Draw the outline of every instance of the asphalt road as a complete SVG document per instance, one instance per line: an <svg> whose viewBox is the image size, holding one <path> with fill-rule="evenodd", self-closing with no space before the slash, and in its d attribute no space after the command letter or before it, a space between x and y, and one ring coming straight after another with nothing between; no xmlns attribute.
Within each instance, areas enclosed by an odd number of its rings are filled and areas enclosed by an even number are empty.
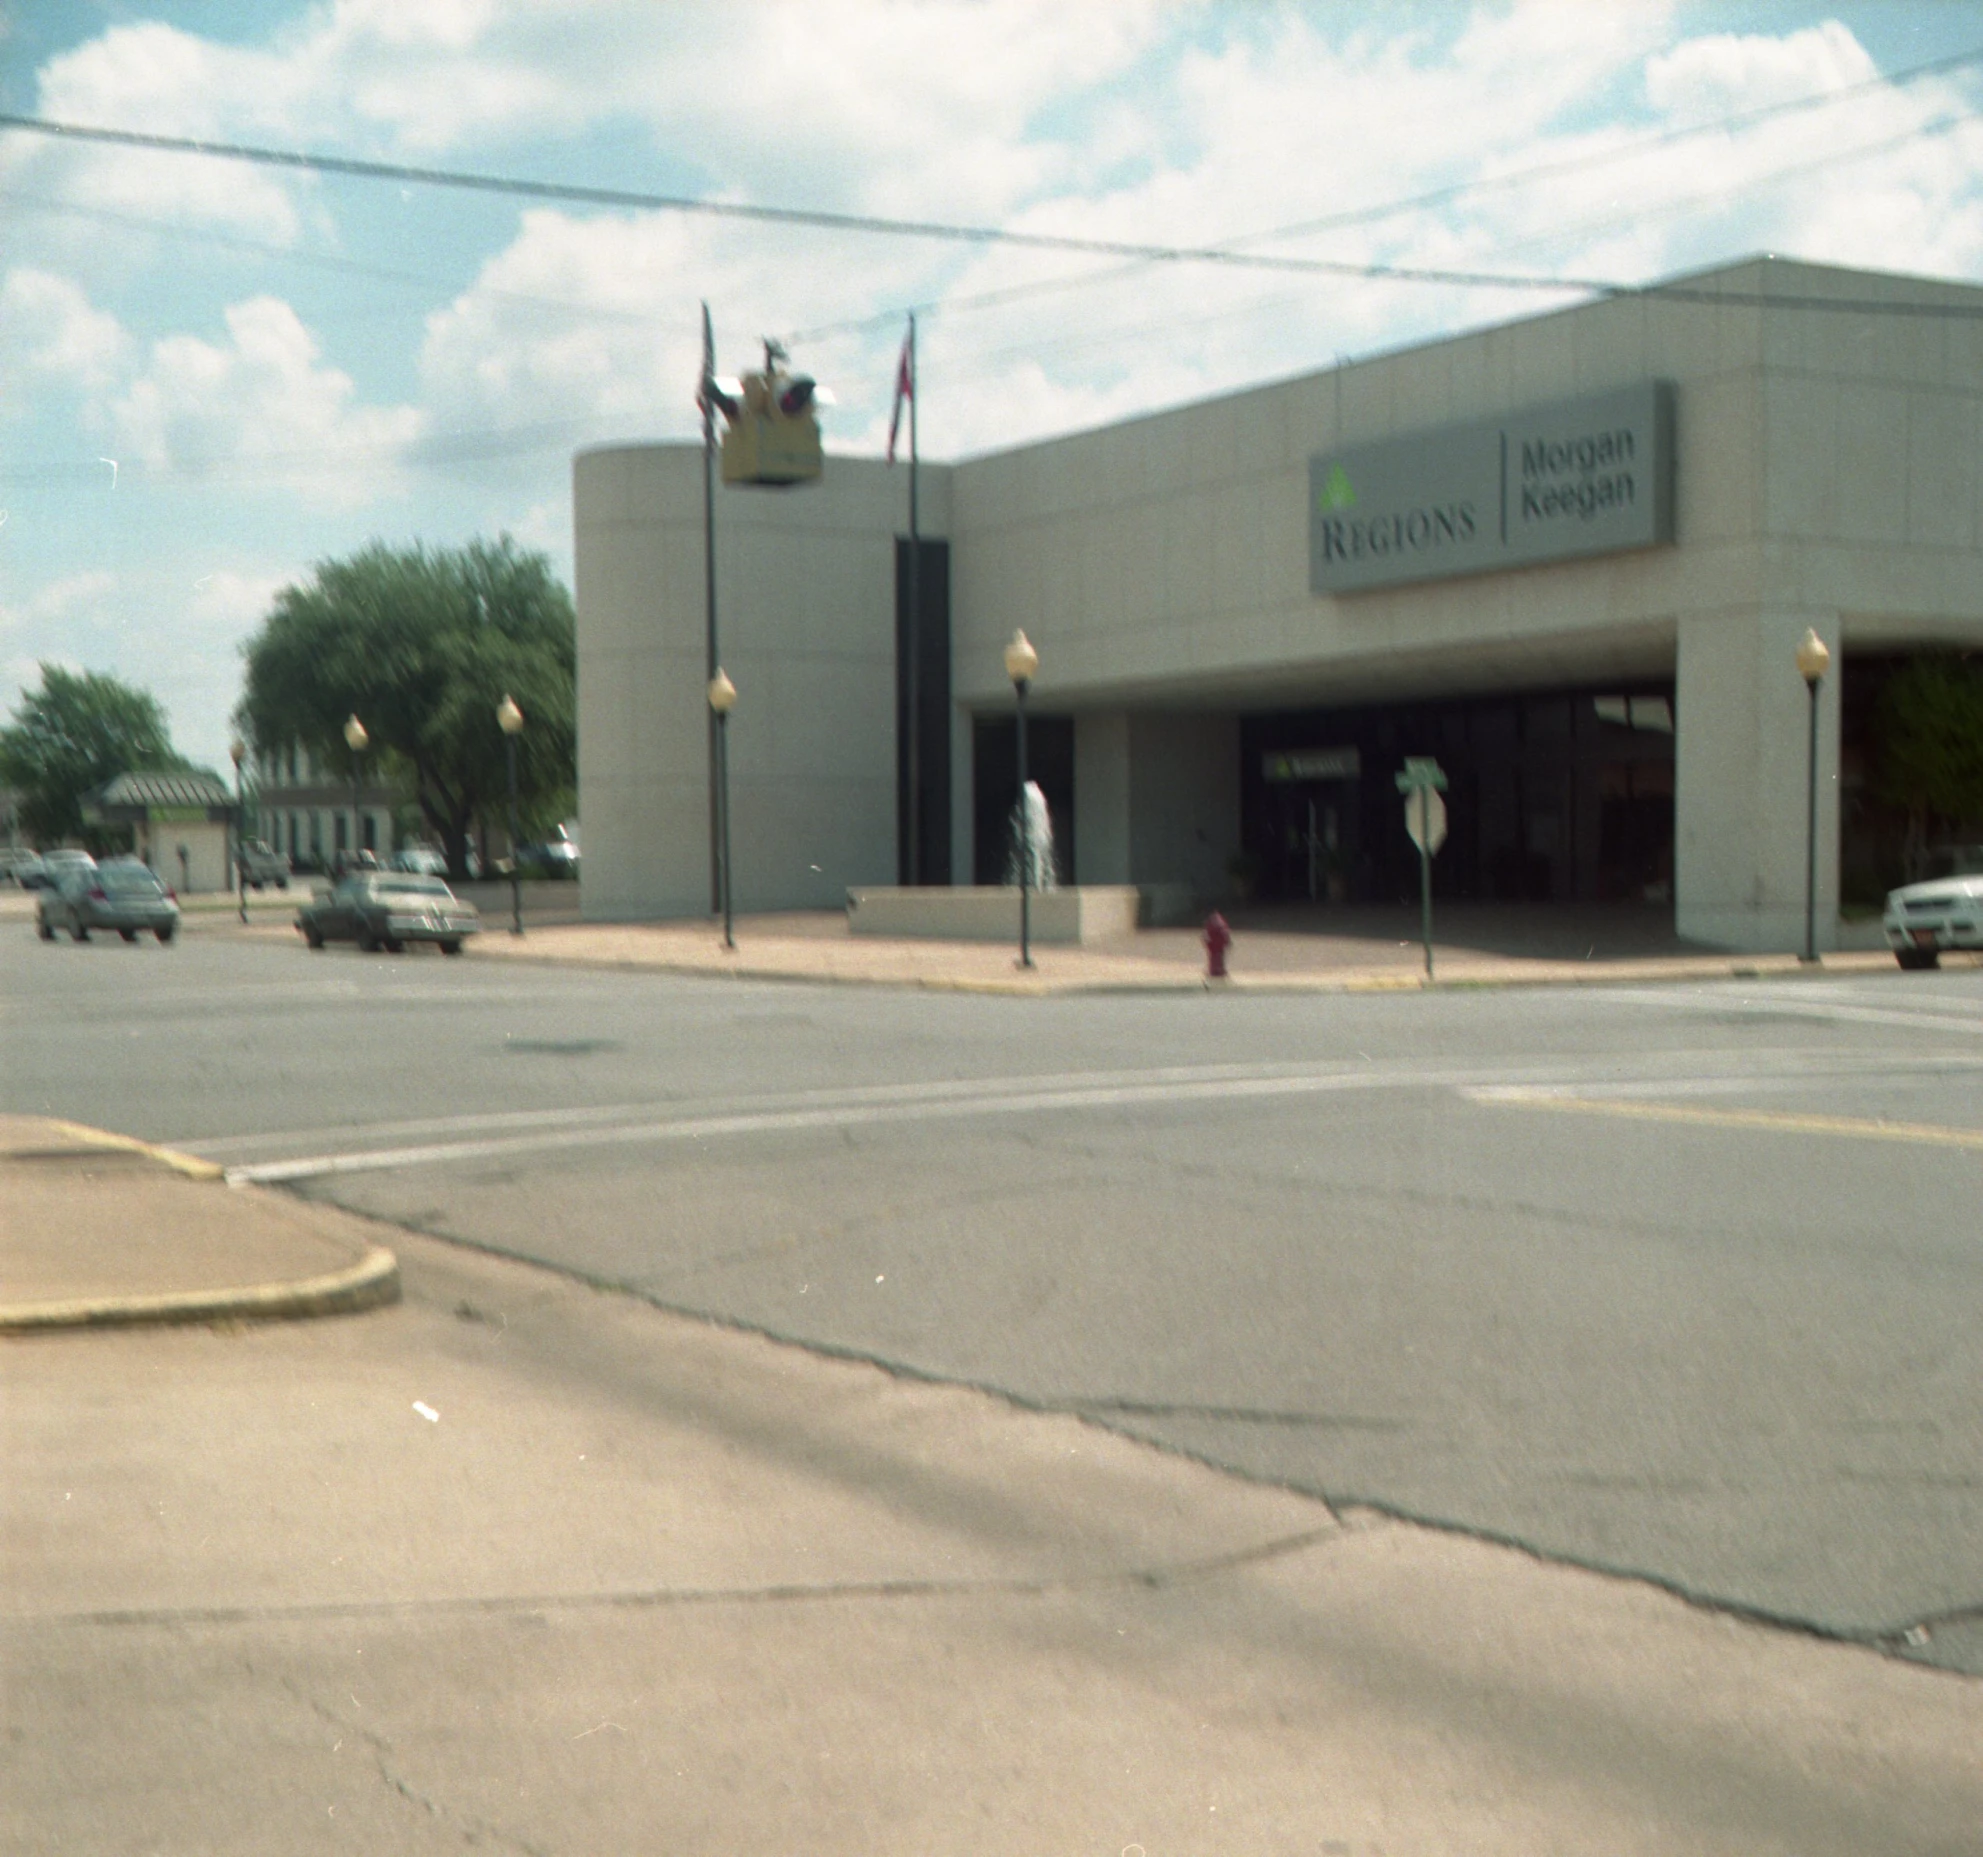
<svg viewBox="0 0 1983 1857"><path fill-rule="evenodd" d="M1983 1671L1983 1226L1983 975L1370 996L999 999L862 989L759 986L413 957L391 960L192 935L175 948L40 946L23 927L0 939L0 1107L77 1118L178 1145L400 1224L561 1265L674 1306L1075 1412L1256 1476L1647 1577L1708 1601Z"/></svg>

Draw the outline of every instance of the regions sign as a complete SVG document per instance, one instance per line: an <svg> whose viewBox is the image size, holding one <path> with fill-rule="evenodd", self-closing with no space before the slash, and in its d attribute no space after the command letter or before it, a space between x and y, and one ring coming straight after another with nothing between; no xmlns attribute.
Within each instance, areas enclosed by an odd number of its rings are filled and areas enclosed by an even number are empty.
<svg viewBox="0 0 1983 1857"><path fill-rule="evenodd" d="M1314 457L1310 466L1311 591L1319 594L1343 593L1569 559L1671 542L1674 522L1674 391L1670 382L1648 382L1632 388L1531 409L1496 420L1434 430Z"/></svg>

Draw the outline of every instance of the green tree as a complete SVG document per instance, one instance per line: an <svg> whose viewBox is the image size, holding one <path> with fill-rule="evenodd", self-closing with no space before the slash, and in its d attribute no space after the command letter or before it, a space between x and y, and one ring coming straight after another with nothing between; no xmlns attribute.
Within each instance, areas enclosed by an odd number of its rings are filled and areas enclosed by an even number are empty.
<svg viewBox="0 0 1983 1857"><path fill-rule="evenodd" d="M1881 690L1874 715L1878 755L1874 783L1878 796L1907 814L1906 863L1910 874L1924 863L1931 818L1952 829L1983 819L1983 666L1954 652L1918 655L1891 676Z"/></svg>
<svg viewBox="0 0 1983 1857"><path fill-rule="evenodd" d="M69 671L45 662L40 665L41 689L23 693L9 727L0 730L0 780L20 796L20 818L28 835L43 846L88 836L81 813L84 796L122 773L179 770L188 765L171 747L165 716L153 696L110 675Z"/></svg>
<svg viewBox="0 0 1983 1857"><path fill-rule="evenodd" d="M463 876L468 835L477 814L507 802L506 747L495 716L503 695L512 695L527 719L518 744L518 784L526 819L535 822L549 805L568 799L576 780L575 619L571 599L541 554L522 552L507 537L458 550L392 549L378 543L348 560L320 563L309 582L283 589L259 632L245 647L248 676L237 719L262 750L304 744L327 766L351 769L342 731L349 715L359 715L369 735L375 768L407 779L422 816L443 844L452 874Z"/></svg>

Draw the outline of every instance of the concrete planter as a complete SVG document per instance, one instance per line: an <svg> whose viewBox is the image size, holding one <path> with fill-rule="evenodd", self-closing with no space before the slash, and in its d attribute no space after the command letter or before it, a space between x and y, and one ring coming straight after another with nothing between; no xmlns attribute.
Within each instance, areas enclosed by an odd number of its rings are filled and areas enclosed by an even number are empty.
<svg viewBox="0 0 1983 1857"><path fill-rule="evenodd" d="M1016 886L850 888L847 893L848 924L852 934L894 938L997 942L1017 941L1020 927L1020 893ZM1136 886L1073 886L1031 895L1031 936L1040 944L1085 945L1134 933L1138 922L1140 896Z"/></svg>

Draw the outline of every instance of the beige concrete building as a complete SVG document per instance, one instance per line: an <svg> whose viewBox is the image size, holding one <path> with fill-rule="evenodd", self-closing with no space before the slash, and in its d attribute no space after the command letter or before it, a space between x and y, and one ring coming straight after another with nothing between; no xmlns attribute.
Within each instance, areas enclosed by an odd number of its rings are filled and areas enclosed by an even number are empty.
<svg viewBox="0 0 1983 1857"><path fill-rule="evenodd" d="M1681 934L1722 947L1789 948L1802 939L1809 700L1793 652L1810 627L1834 653L1818 702L1820 942L1833 939L1839 899L1898 877L1867 775L1878 681L1911 650L1983 643L1983 289L1760 258L1615 300L1575 307L1102 429L923 471L917 768L920 867L909 859L905 470L835 457L821 486L785 493L718 489L715 555L722 662L741 692L730 726L737 907L837 906L851 884L1000 880L1014 773L1003 642L1023 627L1040 651L1029 742L1054 814L1063 877L1206 901L1240 888L1264 897L1388 900L1416 886L1393 778L1406 756L1436 756L1449 779L1450 838L1435 867L1439 894L1670 906ZM587 835L586 913L603 919L702 912L710 907L702 459L694 446L625 446L582 453L575 465L581 804Z"/></svg>

